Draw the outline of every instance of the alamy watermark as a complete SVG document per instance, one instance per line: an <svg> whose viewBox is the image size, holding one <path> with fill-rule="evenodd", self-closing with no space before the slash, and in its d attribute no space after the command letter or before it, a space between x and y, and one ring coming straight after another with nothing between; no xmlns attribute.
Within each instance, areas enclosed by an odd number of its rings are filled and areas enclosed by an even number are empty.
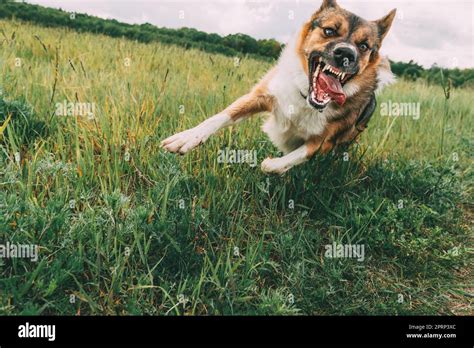
<svg viewBox="0 0 474 348"><path fill-rule="evenodd" d="M251 167L255 167L257 164L257 150L233 149L229 149L227 148L222 150L218 150L218 157L217 159L218 163L231 164L238 164L247 163Z"/></svg>
<svg viewBox="0 0 474 348"><path fill-rule="evenodd" d="M56 334L56 329L55 325L43 325L31 324L27 321L25 324L18 327L18 338L45 338L49 341L55 341Z"/></svg>
<svg viewBox="0 0 474 348"><path fill-rule="evenodd" d="M381 116L396 117L401 117L399 116L408 117L412 117L414 121L420 119L420 103L414 102L393 102L389 100L386 102L382 102L380 105L380 112Z"/></svg>
<svg viewBox="0 0 474 348"><path fill-rule="evenodd" d="M76 102L68 102L65 100L60 103L56 103L56 110L55 112L56 116L78 116L87 117L89 120L95 118L95 113L96 107L95 103L90 103L82 102L84 103Z"/></svg>
<svg viewBox="0 0 474 348"><path fill-rule="evenodd" d="M38 259L39 247L38 245L28 244L11 244L10 242L6 242L6 244L0 244L0 258L29 258L32 262L37 262Z"/></svg>
<svg viewBox="0 0 474 348"><path fill-rule="evenodd" d="M363 262L365 258L365 246L362 244L339 244L334 242L331 244L325 245L325 257L330 258L355 258L358 262Z"/></svg>

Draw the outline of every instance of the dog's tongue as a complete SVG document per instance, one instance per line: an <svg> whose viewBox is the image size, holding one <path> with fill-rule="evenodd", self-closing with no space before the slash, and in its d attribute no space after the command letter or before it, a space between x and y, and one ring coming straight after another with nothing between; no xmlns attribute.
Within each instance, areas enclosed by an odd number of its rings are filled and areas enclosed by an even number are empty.
<svg viewBox="0 0 474 348"><path fill-rule="evenodd" d="M332 76L328 75L324 73L320 73L318 81L320 86L335 102L341 106L345 103L346 97L341 84L339 80Z"/></svg>

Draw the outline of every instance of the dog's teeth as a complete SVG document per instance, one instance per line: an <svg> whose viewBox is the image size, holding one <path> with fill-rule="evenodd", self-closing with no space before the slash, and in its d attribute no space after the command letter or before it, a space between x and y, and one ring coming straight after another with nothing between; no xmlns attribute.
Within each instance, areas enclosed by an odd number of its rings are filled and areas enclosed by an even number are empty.
<svg viewBox="0 0 474 348"><path fill-rule="evenodd" d="M346 73L342 73L341 81L342 79L343 81L346 75Z"/></svg>
<svg viewBox="0 0 474 348"><path fill-rule="evenodd" d="M320 63L322 61L322 57L320 55L319 60Z"/></svg>

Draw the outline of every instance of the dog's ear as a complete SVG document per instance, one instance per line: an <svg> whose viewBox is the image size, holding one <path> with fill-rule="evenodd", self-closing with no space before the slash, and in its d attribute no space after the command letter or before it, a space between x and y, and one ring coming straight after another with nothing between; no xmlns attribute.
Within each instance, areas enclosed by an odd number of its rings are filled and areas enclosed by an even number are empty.
<svg viewBox="0 0 474 348"><path fill-rule="evenodd" d="M323 0L323 2L320 8L320 10L333 7L333 8L338 7L336 0Z"/></svg>
<svg viewBox="0 0 474 348"><path fill-rule="evenodd" d="M384 39L390 28L392 24L394 18L396 14L396 9L392 9L394 10L391 10L389 14L388 14L382 18L376 21L375 22L378 28L379 36L381 41Z"/></svg>

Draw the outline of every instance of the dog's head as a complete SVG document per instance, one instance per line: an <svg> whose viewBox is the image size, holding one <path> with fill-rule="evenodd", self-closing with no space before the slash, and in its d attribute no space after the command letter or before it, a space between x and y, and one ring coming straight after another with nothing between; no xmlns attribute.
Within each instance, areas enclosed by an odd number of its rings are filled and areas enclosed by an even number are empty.
<svg viewBox="0 0 474 348"><path fill-rule="evenodd" d="M339 7L335 0L323 0L323 3L319 9L303 27L297 43L297 52L309 79L308 102L315 108L321 110L325 108L329 102L333 100L339 105L343 105L346 101L347 93L344 88L345 84L362 82L364 75L376 76L376 68L380 61L379 52L382 42L390 28L396 12L395 8L384 17L376 21L367 21Z"/></svg>

